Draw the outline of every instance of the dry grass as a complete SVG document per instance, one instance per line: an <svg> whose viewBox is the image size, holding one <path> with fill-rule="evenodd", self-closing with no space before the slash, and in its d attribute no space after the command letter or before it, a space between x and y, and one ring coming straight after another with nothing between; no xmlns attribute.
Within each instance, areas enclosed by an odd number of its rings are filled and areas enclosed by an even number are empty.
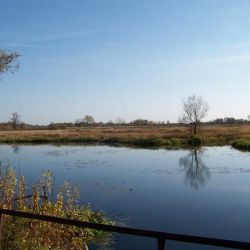
<svg viewBox="0 0 250 250"><path fill-rule="evenodd" d="M123 144L133 144L132 142L137 140L146 139L148 140L157 138L166 140L177 139L184 140L190 137L190 132L188 127L182 126L143 126L139 127L125 126L118 126L116 127L98 127L76 128L70 128L63 130L32 130L10 131L0 131L0 142L5 143L17 142L49 143L58 142L66 143L91 142L112 143L117 142ZM202 125L198 131L198 135L203 144L227 144L238 138L250 138L250 125Z"/></svg>

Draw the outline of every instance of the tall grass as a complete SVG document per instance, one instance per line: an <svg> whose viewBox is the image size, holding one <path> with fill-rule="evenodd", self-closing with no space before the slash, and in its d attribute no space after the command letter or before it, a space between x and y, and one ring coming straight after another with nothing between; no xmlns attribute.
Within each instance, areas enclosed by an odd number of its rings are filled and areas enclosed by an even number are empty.
<svg viewBox="0 0 250 250"><path fill-rule="evenodd" d="M27 194L27 190L24 176L17 177L16 172L9 166L5 168L1 167L0 180L0 208L13 209L41 214L49 215L74 219L90 222L108 224L114 224L109 220L99 211L94 211L88 206L80 206L76 204L79 197L79 189L67 182L61 187L54 200L51 198L52 186L52 176L51 172L45 171L32 188L32 194L30 199L26 198ZM90 243L97 243L108 244L111 235L107 233L89 229L84 229L72 226L59 225L59 224L8 216L4 215L2 219L1 249L10 250L26 250L30 249L34 250L65 249L74 250L83 249L87 250Z"/></svg>
<svg viewBox="0 0 250 250"><path fill-rule="evenodd" d="M157 146L164 147L190 145L190 129L185 126L174 125L172 126L134 126L100 127L70 128L63 130L31 130L9 131L0 131L0 143L66 143L96 143L115 144L128 145L140 147L153 147ZM250 125L240 125L237 124L233 125L204 125L199 128L197 132L202 145L229 145L235 140L241 138L248 137L250 133Z"/></svg>

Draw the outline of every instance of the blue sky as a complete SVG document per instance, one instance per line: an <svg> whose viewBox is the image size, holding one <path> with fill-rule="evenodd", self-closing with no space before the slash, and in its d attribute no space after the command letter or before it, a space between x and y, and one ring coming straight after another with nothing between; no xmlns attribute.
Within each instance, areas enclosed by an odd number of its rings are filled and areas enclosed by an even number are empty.
<svg viewBox="0 0 250 250"><path fill-rule="evenodd" d="M8 121L12 112L17 111L25 122L45 124L51 122L72 121L87 114L93 115L97 121L107 121L120 116L128 121L138 118L142 118L159 121L176 121L181 111L181 105L183 98L194 93L203 96L210 106L208 120L219 117L232 116L238 118L246 118L250 113L250 1L236 0L92 0L0 0L0 49L18 50L22 54L20 70L13 75L4 75L0 81L1 91L1 110L0 121Z"/></svg>

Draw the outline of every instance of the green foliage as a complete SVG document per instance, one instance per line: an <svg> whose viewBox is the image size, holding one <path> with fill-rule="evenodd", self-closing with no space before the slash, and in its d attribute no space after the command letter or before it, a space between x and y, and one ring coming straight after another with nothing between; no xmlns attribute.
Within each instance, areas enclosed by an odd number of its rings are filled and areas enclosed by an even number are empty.
<svg viewBox="0 0 250 250"><path fill-rule="evenodd" d="M179 147L183 146L183 139L175 138L171 138L170 140L172 148L173 147Z"/></svg>
<svg viewBox="0 0 250 250"><path fill-rule="evenodd" d="M248 151L250 151L250 139L248 138L241 138L243 139L236 140L232 143L232 147L236 148L237 149Z"/></svg>
<svg viewBox="0 0 250 250"><path fill-rule="evenodd" d="M138 126L145 126L149 124L149 121L145 119L137 119L133 121L130 123Z"/></svg>
<svg viewBox="0 0 250 250"><path fill-rule="evenodd" d="M122 143L122 140L120 138L116 137L108 137L110 138L105 138L102 142L106 144L118 144Z"/></svg>
<svg viewBox="0 0 250 250"><path fill-rule="evenodd" d="M139 138L141 139L136 139L128 141L128 145L129 144L139 147L166 147L171 146L171 141L167 139L161 138Z"/></svg>
<svg viewBox="0 0 250 250"><path fill-rule="evenodd" d="M83 122L87 124L93 124L95 122L93 117L91 115L87 115L83 118Z"/></svg>
<svg viewBox="0 0 250 250"><path fill-rule="evenodd" d="M193 147L197 147L201 145L201 143L202 143L200 138L198 137L192 137L188 139L187 142L188 145Z"/></svg>
<svg viewBox="0 0 250 250"><path fill-rule="evenodd" d="M56 130L58 129L62 130L63 129L67 129L68 127L72 127L73 125L73 123L65 123L67 122L63 123L55 123L53 122L48 125L48 129L52 130Z"/></svg>
<svg viewBox="0 0 250 250"><path fill-rule="evenodd" d="M44 171L41 176L33 186L32 191L32 195L30 199L26 198L27 192L24 176L17 178L15 171L10 167L1 170L0 181L0 208L14 209L48 215L90 222L106 224L115 224L104 216L102 212L92 210L89 205L85 206L78 206L76 201L80 198L79 189L66 181L57 194L55 201L51 198L52 180L52 173L49 171ZM45 250L54 249L68 249L72 250L85 249L87 250L89 243L101 242L104 244L109 244L111 234L91 229L84 229L73 226L67 226L49 222L39 221L16 217L6 216L2 216L2 234L1 243L2 249L10 250L41 249ZM47 199L43 198L47 195Z"/></svg>

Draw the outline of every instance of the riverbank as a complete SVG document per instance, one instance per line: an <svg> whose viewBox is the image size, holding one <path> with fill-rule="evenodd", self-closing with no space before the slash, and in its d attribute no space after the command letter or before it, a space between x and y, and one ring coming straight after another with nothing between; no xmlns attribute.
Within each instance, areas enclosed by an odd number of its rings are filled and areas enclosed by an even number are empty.
<svg viewBox="0 0 250 250"><path fill-rule="evenodd" d="M0 143L23 143L40 144L51 143L72 144L105 144L110 145L114 144L138 147L151 147L174 148L196 145L210 146L225 145L231 145L236 140L244 138L250 138L250 125L204 125L198 129L198 134L194 139L190 135L189 127L183 126L122 126L100 127L70 128L62 130L27 130L5 131L0 131Z"/></svg>
<svg viewBox="0 0 250 250"><path fill-rule="evenodd" d="M233 147L240 150L245 151L250 151L250 139L248 138L241 138L243 139L234 140L236 141L232 142L232 147Z"/></svg>

